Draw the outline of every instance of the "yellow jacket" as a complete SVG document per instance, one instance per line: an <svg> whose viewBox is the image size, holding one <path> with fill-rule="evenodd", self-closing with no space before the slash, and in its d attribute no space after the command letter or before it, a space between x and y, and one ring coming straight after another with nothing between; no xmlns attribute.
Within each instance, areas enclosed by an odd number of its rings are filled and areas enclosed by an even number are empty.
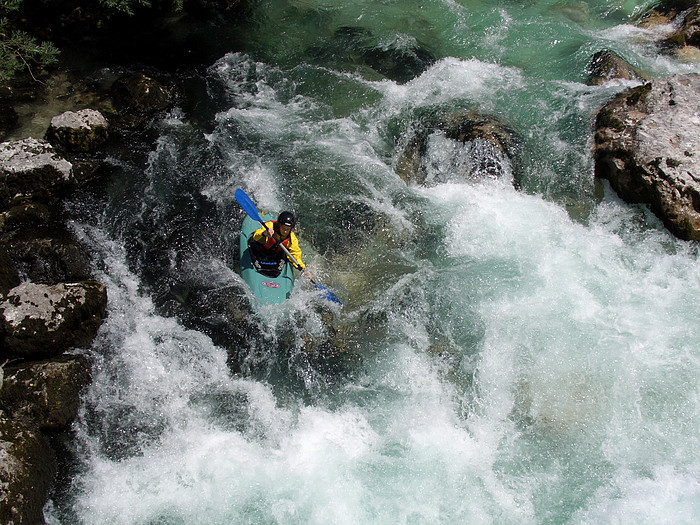
<svg viewBox="0 0 700 525"><path fill-rule="evenodd" d="M275 244L264 235L264 232L269 228L273 229L274 233L274 238L280 243L284 245L297 262L302 269L304 269L305 265L302 261L302 253L297 238L293 232L290 232L289 237L283 240L274 228L275 221L269 221L265 223L265 227L262 227L254 231L252 236L253 240L264 245L263 248L273 253L282 250L279 248L275 249Z"/></svg>

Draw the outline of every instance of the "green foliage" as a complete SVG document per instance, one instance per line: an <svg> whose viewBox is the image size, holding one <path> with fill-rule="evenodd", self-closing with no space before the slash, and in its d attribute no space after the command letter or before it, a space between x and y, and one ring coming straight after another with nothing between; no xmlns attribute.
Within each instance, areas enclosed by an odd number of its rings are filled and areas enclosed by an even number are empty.
<svg viewBox="0 0 700 525"><path fill-rule="evenodd" d="M151 0L100 0L100 4L110 10L125 13L132 15L134 14L134 8L141 7L151 7L152 5ZM172 4L176 10L181 10L184 0L172 0ZM22 1L20 0L0 0L1 1Z"/></svg>
<svg viewBox="0 0 700 525"><path fill-rule="evenodd" d="M126 13L132 15L134 14L134 7L150 7L151 5L150 0L100 0L100 4L110 10Z"/></svg>
<svg viewBox="0 0 700 525"><path fill-rule="evenodd" d="M7 16L9 13L18 11L23 0L0 0L0 82L11 79L16 73L26 69L33 78L32 67L49 65L55 63L60 51L50 42L39 43L36 38L25 32L16 29ZM133 15L135 10L140 7L152 7L152 0L99 0L99 4L107 10ZM184 0L165 0L177 10L182 9ZM155 0L156 8L163 0Z"/></svg>
<svg viewBox="0 0 700 525"><path fill-rule="evenodd" d="M32 74L32 65L48 65L56 62L59 51L51 42L38 43L35 38L22 31L11 29L8 19L0 18L0 81L5 81L11 78L19 71L26 69ZM0 9L7 11L16 10L22 0L1 0Z"/></svg>
<svg viewBox="0 0 700 525"><path fill-rule="evenodd" d="M0 11L7 12L14 11L18 10L22 0L0 0Z"/></svg>

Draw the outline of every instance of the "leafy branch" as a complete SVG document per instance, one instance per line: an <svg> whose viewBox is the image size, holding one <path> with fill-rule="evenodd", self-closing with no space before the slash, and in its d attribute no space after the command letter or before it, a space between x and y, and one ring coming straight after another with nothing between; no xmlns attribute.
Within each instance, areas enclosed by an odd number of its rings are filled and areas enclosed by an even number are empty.
<svg viewBox="0 0 700 525"><path fill-rule="evenodd" d="M0 21L0 81L5 81L10 79L19 71L26 69L35 81L36 79L32 71L32 65L48 65L56 62L59 51L51 42L38 43L36 39L25 32L11 28L9 20L3 17ZM0 11L6 13L18 10L22 0L0 0Z"/></svg>
<svg viewBox="0 0 700 525"><path fill-rule="evenodd" d="M56 63L60 52L56 46L50 42L38 42L36 38L26 32L17 29L11 19L10 13L19 11L23 0L0 0L0 82L9 80L18 72L26 69L33 79L37 80L32 70L33 67L40 67ZM184 0L99 0L99 4L108 12L134 15L136 9L157 7L162 3L171 4L175 10L182 10Z"/></svg>

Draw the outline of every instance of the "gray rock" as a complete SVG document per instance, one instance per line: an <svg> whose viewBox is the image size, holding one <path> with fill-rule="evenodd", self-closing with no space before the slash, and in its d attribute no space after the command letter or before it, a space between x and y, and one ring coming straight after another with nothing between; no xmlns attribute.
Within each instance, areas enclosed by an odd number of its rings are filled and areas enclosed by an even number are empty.
<svg viewBox="0 0 700 525"><path fill-rule="evenodd" d="M46 437L31 423L21 419L8 418L6 414L0 411L0 523L7 525L36 525L44 523L43 508L46 502L50 486L57 469L55 454Z"/></svg>
<svg viewBox="0 0 700 525"><path fill-rule="evenodd" d="M48 142L31 138L22 140L0 143L0 209L6 209L11 206L18 205L28 200L47 203L53 203L67 191L75 187L76 181L72 173L72 167L71 163L60 157Z"/></svg>
<svg viewBox="0 0 700 525"><path fill-rule="evenodd" d="M90 342L104 319L107 299L105 286L95 281L85 281L77 283L61 283L53 286L25 282L10 290L0 303L0 321L4 334L4 350L0 352L29 359L38 359L59 355L70 347Z"/></svg>
<svg viewBox="0 0 700 525"><path fill-rule="evenodd" d="M94 151L104 144L108 138L109 123L101 113L92 109L84 109L77 112L67 111L52 118L51 122L46 134L46 139L50 141L53 145L61 147L67 150L87 152Z"/></svg>
<svg viewBox="0 0 700 525"><path fill-rule="evenodd" d="M80 392L90 383L91 377L90 363L85 356L75 355L65 355L49 361L23 363L17 366L6 366L3 386L0 396L3 408L15 418L20 418L35 422L43 432L51 432L65 430L76 417L80 404Z"/></svg>
<svg viewBox="0 0 700 525"><path fill-rule="evenodd" d="M0 251L5 251L9 254L15 270L25 280L45 284L54 284L60 282L72 282L88 280L92 278L89 252L79 242L71 232L60 228L37 227L21 230L6 236L0 242Z"/></svg>
<svg viewBox="0 0 700 525"><path fill-rule="evenodd" d="M647 204L673 234L685 240L700 240L700 127L700 75L688 74L655 81L622 93L600 110L597 116L594 151L596 176L608 179L614 190L627 202Z"/></svg>

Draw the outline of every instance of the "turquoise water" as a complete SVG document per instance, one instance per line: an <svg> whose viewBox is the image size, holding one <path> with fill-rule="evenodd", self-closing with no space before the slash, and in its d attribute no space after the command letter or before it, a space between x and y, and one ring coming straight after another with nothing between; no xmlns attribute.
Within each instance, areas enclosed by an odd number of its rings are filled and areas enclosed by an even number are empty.
<svg viewBox="0 0 700 525"><path fill-rule="evenodd" d="M594 52L609 47L654 76L700 71L700 67L660 55L652 41L670 29L640 30L628 24L645 8L645 2L511 2L403 1L326 3L306 1L261 1L256 16L240 29L248 46L220 57L207 71L209 128L178 109L157 125L159 140L142 166L131 159L113 159L123 172L92 198L101 206L74 206L74 229L96 251L98 277L109 286L109 316L90 353L96 358L96 375L75 428L79 458L72 484L45 509L53 523L185 524L692 523L700 522L700 333L700 273L697 245L674 239L645 208L623 204L605 184L594 183L591 144L595 112L631 82L586 87L586 68ZM301 246L315 279L331 288L343 299L343 308L324 303L303 277L288 302L249 314L250 296L236 272L236 244L242 216L232 194L241 186L263 209L298 211ZM436 136L428 148L428 172L449 182L423 186L404 182L394 171L405 136L425 114L445 109L474 109L503 121L518 134L518 165L502 164L502 177L460 181L453 146ZM358 57L357 39L393 49L424 49L431 60L414 78L391 80ZM489 155L476 145L470 155ZM520 189L511 184L517 169Z"/></svg>

